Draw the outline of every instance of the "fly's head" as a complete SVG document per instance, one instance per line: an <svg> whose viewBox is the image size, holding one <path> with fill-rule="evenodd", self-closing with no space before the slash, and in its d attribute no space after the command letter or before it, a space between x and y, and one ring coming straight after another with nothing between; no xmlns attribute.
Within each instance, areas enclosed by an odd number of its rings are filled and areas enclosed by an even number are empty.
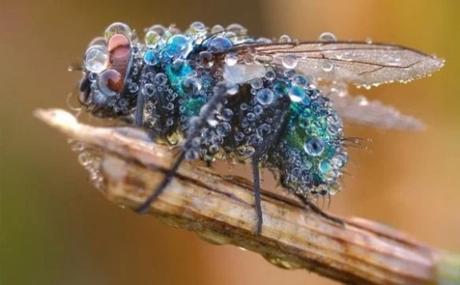
<svg viewBox="0 0 460 285"><path fill-rule="evenodd" d="M133 55L136 51L136 47L133 44L133 33L129 27L122 23L113 23L107 28L103 37L97 37L91 41L85 53L83 65L83 77L80 83L80 92L79 101L86 109L94 115L100 117L118 117L128 115L135 106L135 100L137 91L135 87L136 82L133 77Z"/></svg>

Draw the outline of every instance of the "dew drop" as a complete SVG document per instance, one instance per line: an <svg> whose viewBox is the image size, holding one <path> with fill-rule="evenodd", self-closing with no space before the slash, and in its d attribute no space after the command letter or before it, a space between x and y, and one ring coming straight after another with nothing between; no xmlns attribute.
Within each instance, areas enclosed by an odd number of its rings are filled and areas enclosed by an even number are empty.
<svg viewBox="0 0 460 285"><path fill-rule="evenodd" d="M262 63L270 63L273 59L273 57L269 55L255 55L254 58L255 61Z"/></svg>
<svg viewBox="0 0 460 285"><path fill-rule="evenodd" d="M221 235L215 232L207 231L205 232L203 232L197 233L199 237L208 242L216 245L220 245L224 244L229 243L231 239L223 235Z"/></svg>
<svg viewBox="0 0 460 285"><path fill-rule="evenodd" d="M157 24L150 27L146 30L146 34L147 33L150 31L152 31L156 33L161 37L163 37L165 34L167 30L164 26Z"/></svg>
<svg viewBox="0 0 460 285"><path fill-rule="evenodd" d="M308 81L304 76L300 75L295 75L293 78L293 83L300 86L305 86L308 82Z"/></svg>
<svg viewBox="0 0 460 285"><path fill-rule="evenodd" d="M246 116L246 117L248 120L248 121L252 122L256 120L256 115L254 113L250 112L248 112Z"/></svg>
<svg viewBox="0 0 460 285"><path fill-rule="evenodd" d="M88 151L84 151L78 155L78 161L82 166L86 167L90 165L92 160L92 156L90 152Z"/></svg>
<svg viewBox="0 0 460 285"><path fill-rule="evenodd" d="M213 34L220 33L225 31L225 28L223 26L219 25L214 25L211 29L211 33Z"/></svg>
<svg viewBox="0 0 460 285"><path fill-rule="evenodd" d="M130 28L127 24L120 22L117 22L113 23L107 27L104 33L104 37L108 40L109 39L114 35L116 34L120 34L124 35L128 38L132 37L131 36L132 32Z"/></svg>
<svg viewBox="0 0 460 285"><path fill-rule="evenodd" d="M144 54L144 62L148 65L156 65L159 61L159 59L156 52L152 49L148 49Z"/></svg>
<svg viewBox="0 0 460 285"><path fill-rule="evenodd" d="M94 38L88 45L88 48L94 46L98 46L105 47L107 46L107 42L105 38L103 37L98 37Z"/></svg>
<svg viewBox="0 0 460 285"><path fill-rule="evenodd" d="M137 93L138 89L139 91L139 86L136 82L132 81L129 81L127 85L127 88L129 92L133 94Z"/></svg>
<svg viewBox="0 0 460 285"><path fill-rule="evenodd" d="M322 32L324 33L320 34L319 39L320 41L325 42L333 42L337 41L337 39L336 37L333 33L329 32Z"/></svg>
<svg viewBox="0 0 460 285"><path fill-rule="evenodd" d="M227 87L227 94L232 95L234 95L238 93L239 89L239 85L237 84L232 84L228 86Z"/></svg>
<svg viewBox="0 0 460 285"><path fill-rule="evenodd" d="M244 111L248 110L249 106L247 103L241 103L240 108L240 110Z"/></svg>
<svg viewBox="0 0 460 285"><path fill-rule="evenodd" d="M280 43L290 43L292 40L290 36L285 34L283 35L281 35L278 41Z"/></svg>
<svg viewBox="0 0 460 285"><path fill-rule="evenodd" d="M240 147L237 149L239 153L242 157L247 157L245 158L252 156L255 152L255 148L251 146L246 146L244 147Z"/></svg>
<svg viewBox="0 0 460 285"><path fill-rule="evenodd" d="M271 81L275 79L276 77L276 73L272 70L270 70L266 72L265 77L267 80Z"/></svg>
<svg viewBox="0 0 460 285"><path fill-rule="evenodd" d="M149 97L153 95L155 90L155 88L153 84L147 83L142 86L142 92L144 95Z"/></svg>
<svg viewBox="0 0 460 285"><path fill-rule="evenodd" d="M96 73L100 73L101 72L107 68L109 59L109 55L107 49L104 47L96 45L97 46L92 46L86 51L85 56L85 64L84 62L85 67L88 71Z"/></svg>
<svg viewBox="0 0 460 285"><path fill-rule="evenodd" d="M233 111L229 108L224 108L221 113L224 120L226 121L230 121L232 119L233 115Z"/></svg>
<svg viewBox="0 0 460 285"><path fill-rule="evenodd" d="M358 105L362 106L366 106L370 103L369 102L364 96L359 96L355 98L355 99L358 104Z"/></svg>
<svg viewBox="0 0 460 285"><path fill-rule="evenodd" d="M189 30L190 28L190 32L195 33L203 32L206 31L206 27L207 28L204 23L198 21L191 23Z"/></svg>
<svg viewBox="0 0 460 285"><path fill-rule="evenodd" d="M210 127L216 127L218 123L218 122L215 118L211 116L208 120L207 118L207 122Z"/></svg>
<svg viewBox="0 0 460 285"><path fill-rule="evenodd" d="M186 36L179 34L173 36L168 39L168 44L165 49L165 53L169 56L172 57L177 56L183 53L186 53L189 48L191 47L188 39Z"/></svg>
<svg viewBox="0 0 460 285"><path fill-rule="evenodd" d="M236 54L230 53L226 55L224 60L227 66L231 66L235 65L238 61L238 58Z"/></svg>
<svg viewBox="0 0 460 285"><path fill-rule="evenodd" d="M221 36L217 36L210 41L209 45L209 49L214 52L222 52L229 49L233 46L232 42L226 37Z"/></svg>
<svg viewBox="0 0 460 285"><path fill-rule="evenodd" d="M166 84L168 80L166 75L163 73L158 73L157 75L156 73L154 80L154 84L158 86L158 85L162 86L160 85L164 85Z"/></svg>
<svg viewBox="0 0 460 285"><path fill-rule="evenodd" d="M317 156L321 155L324 150L324 142L320 139L316 137L314 137L307 140L304 145L304 149L307 154L311 156Z"/></svg>
<svg viewBox="0 0 460 285"><path fill-rule="evenodd" d="M268 44L272 43L272 40L268 38L262 37L258 37L260 38L257 38L256 42L262 44Z"/></svg>
<svg viewBox="0 0 460 285"><path fill-rule="evenodd" d="M302 87L295 85L289 89L288 95L291 101L297 103L297 102L301 102L305 97L305 91Z"/></svg>
<svg viewBox="0 0 460 285"><path fill-rule="evenodd" d="M259 89L263 87L263 80L260 78L256 78L250 81L251 88L252 87L254 89Z"/></svg>
<svg viewBox="0 0 460 285"><path fill-rule="evenodd" d="M211 53L207 51L203 51L198 54L199 63L200 65L204 67L209 67L213 66L213 57L212 53Z"/></svg>
<svg viewBox="0 0 460 285"><path fill-rule="evenodd" d="M157 44L161 39L161 36L157 31L153 30L149 30L145 35L144 41L145 39L145 44L148 46L153 46Z"/></svg>
<svg viewBox="0 0 460 285"><path fill-rule="evenodd" d="M197 94L201 89L201 82L197 79L193 77L188 77L190 78L185 79L183 83L184 91L189 94Z"/></svg>
<svg viewBox="0 0 460 285"><path fill-rule="evenodd" d="M285 269L295 269L302 268L302 265L286 259L280 257L268 255L264 255L263 257L269 262L274 265L280 268Z"/></svg>
<svg viewBox="0 0 460 285"><path fill-rule="evenodd" d="M237 23L234 23L227 26L226 30L229 31L236 33L238 35L245 35L247 33L247 29L243 26L242 25Z"/></svg>
<svg viewBox="0 0 460 285"><path fill-rule="evenodd" d="M327 160L321 160L318 165L318 168L321 173L326 174L330 173L333 169L331 163Z"/></svg>
<svg viewBox="0 0 460 285"><path fill-rule="evenodd" d="M329 115L327 118L328 127L327 128L328 132L332 135L334 135L342 131L342 123L338 116L334 115Z"/></svg>
<svg viewBox="0 0 460 285"><path fill-rule="evenodd" d="M326 61L327 62L322 63L321 67L324 72L330 72L334 69L334 65L330 62Z"/></svg>
<svg viewBox="0 0 460 285"><path fill-rule="evenodd" d="M342 154L336 154L331 160L331 164L333 168L338 169L342 168L345 164L347 160L346 156Z"/></svg>
<svg viewBox="0 0 460 285"><path fill-rule="evenodd" d="M267 88L263 88L257 92L256 97L257 101L262 105L267 105L271 104L274 100L274 95L273 91Z"/></svg>
<svg viewBox="0 0 460 285"><path fill-rule="evenodd" d="M293 69L297 67L298 61L297 57L293 55L287 55L282 58L282 64L285 68L289 69Z"/></svg>

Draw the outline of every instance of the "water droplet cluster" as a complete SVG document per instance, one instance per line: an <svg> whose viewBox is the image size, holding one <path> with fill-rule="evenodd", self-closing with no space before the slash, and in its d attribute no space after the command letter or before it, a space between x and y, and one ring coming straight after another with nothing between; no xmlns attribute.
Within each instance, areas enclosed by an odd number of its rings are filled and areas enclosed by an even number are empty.
<svg viewBox="0 0 460 285"><path fill-rule="evenodd" d="M73 151L78 153L78 162L88 171L89 175L89 179L92 184L98 189L102 191L104 190L104 178L101 172L101 154L99 150L93 147L89 147L82 143L77 141L71 140L69 142Z"/></svg>
<svg viewBox="0 0 460 285"><path fill-rule="evenodd" d="M267 167L279 170L282 184L298 194L304 195L317 194L331 194L330 190L336 186L347 157L342 145L342 123L330 103L309 80L295 71L299 60L294 56L284 58L281 66L271 66L271 58L258 58L259 65L251 69L245 67L238 55L230 51L235 45L243 43L266 43L271 41L263 38L258 39L247 36L245 27L234 23L225 28L219 25L209 28L200 22L193 22L185 32L180 32L175 26L165 27L156 24L146 29L144 38L141 42L129 27L121 23L115 23L108 27L103 38L94 39L86 53L84 64L86 77L90 83L90 94L87 105L97 115L120 118L133 123L138 98L145 102L143 112L143 126L156 141L174 145L180 143L186 135L199 125L199 135L193 138L186 147L186 160L202 159L209 162L223 158L234 158L245 161L257 155ZM208 103L217 92L225 92L228 96L209 116L204 125L200 125L197 118L208 111ZM291 37L283 35L278 42L292 42Z"/></svg>

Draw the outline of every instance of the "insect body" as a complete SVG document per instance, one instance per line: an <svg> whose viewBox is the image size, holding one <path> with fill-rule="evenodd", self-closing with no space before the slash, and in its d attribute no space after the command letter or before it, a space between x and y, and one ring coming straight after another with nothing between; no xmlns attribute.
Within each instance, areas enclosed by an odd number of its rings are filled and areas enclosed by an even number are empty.
<svg viewBox="0 0 460 285"><path fill-rule="evenodd" d="M108 27L103 38L97 38L91 42L86 52L84 61L85 71L81 86L80 102L95 116L120 118L148 131L156 141L174 145L179 144L182 150L175 163L158 187L139 209L144 210L159 196L183 161L200 159L210 163L217 159L234 159L251 164L254 181L255 205L258 219L256 233L261 232L262 216L260 201L260 167L267 167L279 173L281 184L305 201L316 195L331 195L337 190L347 158L344 142L342 118L369 124L381 124L387 127L418 127L417 121L377 102L361 101L357 103L347 95L341 84L351 82L362 85L375 85L395 80L407 81L440 69L442 61L415 51L397 46L364 43L331 41L299 43L291 41L284 37L278 42L250 37L242 26L234 24L226 28L217 25L211 29L195 21L184 34L173 27L152 26L146 30L144 41L140 41L132 30L125 24L115 23ZM361 111L362 115L357 118L356 111Z"/></svg>

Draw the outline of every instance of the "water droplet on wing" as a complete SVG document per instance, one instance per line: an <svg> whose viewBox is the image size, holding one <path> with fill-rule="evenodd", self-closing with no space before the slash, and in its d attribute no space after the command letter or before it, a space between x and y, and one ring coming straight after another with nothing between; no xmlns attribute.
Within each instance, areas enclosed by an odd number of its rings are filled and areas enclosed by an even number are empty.
<svg viewBox="0 0 460 285"><path fill-rule="evenodd" d="M238 61L238 59L237 55L233 53L230 53L226 55L224 60L226 64L226 65L231 66L235 65Z"/></svg>
<svg viewBox="0 0 460 285"><path fill-rule="evenodd" d="M285 34L283 35L281 35L278 41L280 43L290 43L292 40L290 36Z"/></svg>
<svg viewBox="0 0 460 285"><path fill-rule="evenodd" d="M226 30L225 29L223 26L219 25L214 25L211 29L211 33L213 34L220 33Z"/></svg>
<svg viewBox="0 0 460 285"><path fill-rule="evenodd" d="M337 39L336 37L333 33L329 32L322 32L324 33L320 34L319 39L320 41L325 42L333 42L337 41Z"/></svg>
<svg viewBox="0 0 460 285"><path fill-rule="evenodd" d="M214 38L209 42L209 49L214 52L222 52L229 49L233 46L233 43L226 37L220 36L218 36Z"/></svg>
<svg viewBox="0 0 460 285"><path fill-rule="evenodd" d="M321 67L324 72L330 72L334 69L334 65L331 62L327 61L323 63L322 63Z"/></svg>
<svg viewBox="0 0 460 285"><path fill-rule="evenodd" d="M237 34L238 35L245 35L247 31L247 29L243 26L242 25L237 23L233 23L233 24L228 25L226 29L227 31L231 31Z"/></svg>
<svg viewBox="0 0 460 285"><path fill-rule="evenodd" d="M289 69L293 69L297 67L298 61L297 57L293 55L287 55L282 58L282 64L285 68Z"/></svg>

